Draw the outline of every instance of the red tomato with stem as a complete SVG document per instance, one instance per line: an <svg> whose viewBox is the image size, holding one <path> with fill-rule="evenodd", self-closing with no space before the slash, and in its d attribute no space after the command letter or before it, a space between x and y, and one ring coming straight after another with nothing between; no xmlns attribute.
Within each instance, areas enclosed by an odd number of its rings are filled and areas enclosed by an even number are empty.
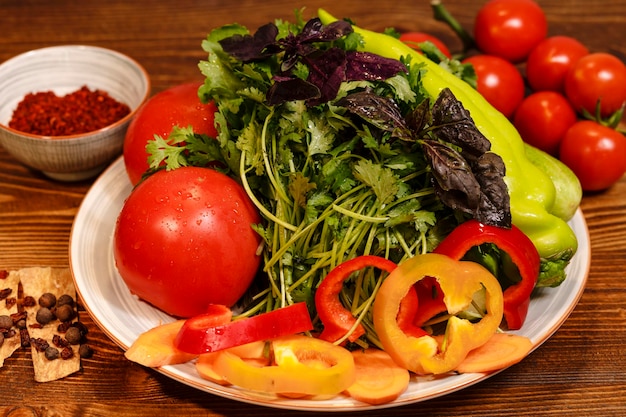
<svg viewBox="0 0 626 417"><path fill-rule="evenodd" d="M251 226L261 221L257 210L242 187L233 179L210 168L182 167L171 171L161 170L150 176L136 186L125 202L117 220L114 235L114 257L119 274L133 294L169 314L180 317L190 317L206 312L210 304L222 304L231 307L244 294L256 275L261 259L257 251L262 240Z"/></svg>
<svg viewBox="0 0 626 417"><path fill-rule="evenodd" d="M578 60L568 73L565 79L565 94L578 112L584 110L595 115L598 101L600 101L600 117L608 117L621 108L626 101L626 65L614 55L607 53L600 52L590 54Z"/></svg>
<svg viewBox="0 0 626 417"><path fill-rule="evenodd" d="M421 51L419 44L428 41L434 44L444 55L450 59L453 57L449 49L443 41L436 37L427 33L421 32L408 32L400 35L399 39L403 42L410 46L417 51Z"/></svg>
<svg viewBox="0 0 626 417"><path fill-rule="evenodd" d="M568 129L577 122L577 114L565 96L553 91L540 91L531 94L524 99L515 112L513 120L514 124L524 141L552 155L557 156L560 143Z"/></svg>
<svg viewBox="0 0 626 417"><path fill-rule="evenodd" d="M474 39L479 50L485 54L494 55L515 63L525 60L535 46L547 36L547 20L543 11L537 3L531 0L490 0L480 8L475 18L474 27Z"/></svg>
<svg viewBox="0 0 626 417"><path fill-rule="evenodd" d="M564 88L565 78L568 72L579 59L589 54L588 48L575 38L564 36L553 36L543 40L533 49L528 57L526 64L526 77L530 86L533 91L542 91L547 90L551 91L564 92Z"/></svg>
<svg viewBox="0 0 626 417"><path fill-rule="evenodd" d="M204 134L214 138L218 133L214 126L214 113L218 110L213 102L202 104L198 96L198 89L202 83L193 82L175 86L160 92L150 98L139 108L130 124L126 133L123 152L126 170L132 185L136 185L149 167L147 160L149 155L145 149L147 143L153 139L156 134L166 139L174 126L187 127L191 125L195 133Z"/></svg>
<svg viewBox="0 0 626 417"><path fill-rule="evenodd" d="M470 63L473 65L477 79L477 91L482 94L488 102L508 118L512 117L514 112L523 99L525 94L525 87L524 80L520 72L512 63L497 56L483 55L477 55L464 59L462 63Z"/></svg>
<svg viewBox="0 0 626 417"><path fill-rule="evenodd" d="M620 179L626 171L626 137L618 131L589 120L582 120L573 125L566 133L560 145L559 157L579 178L584 191L600 191L608 188Z"/></svg>

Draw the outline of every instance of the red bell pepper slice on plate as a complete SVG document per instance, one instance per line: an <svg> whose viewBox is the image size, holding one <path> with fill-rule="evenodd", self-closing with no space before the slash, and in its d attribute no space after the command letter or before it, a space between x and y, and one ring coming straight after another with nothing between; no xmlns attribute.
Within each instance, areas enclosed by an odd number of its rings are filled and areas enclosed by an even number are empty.
<svg viewBox="0 0 626 417"><path fill-rule="evenodd" d="M213 352L262 340L268 340L283 336L291 335L308 331L313 329L313 327L306 303L301 302L247 318L238 319L231 321L216 320L211 312L189 318L180 330L174 342L178 349L185 352L199 354Z"/></svg>

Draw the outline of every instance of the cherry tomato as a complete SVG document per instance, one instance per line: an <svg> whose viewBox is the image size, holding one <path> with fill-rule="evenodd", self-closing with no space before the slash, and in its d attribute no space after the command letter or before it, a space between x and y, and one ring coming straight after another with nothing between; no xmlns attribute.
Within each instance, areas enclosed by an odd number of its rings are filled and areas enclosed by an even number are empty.
<svg viewBox="0 0 626 417"><path fill-rule="evenodd" d="M568 98L577 111L583 109L592 114L596 114L596 107L599 99L601 108L600 113L601 117L608 117L621 108L626 100L626 65L613 54L599 52L601 53L592 53L578 60L568 73L565 79L565 91Z"/></svg>
<svg viewBox="0 0 626 417"><path fill-rule="evenodd" d="M622 177L626 170L626 137L617 131L590 120L582 120L573 125L566 133L561 143L559 157L579 178L584 191L600 191L608 188Z"/></svg>
<svg viewBox="0 0 626 417"><path fill-rule="evenodd" d="M507 117L510 118L519 104L523 100L525 92L525 87L523 77L517 68L511 63L499 57L486 55L477 55L464 59L462 63L472 63L477 77L477 91L482 94L488 102Z"/></svg>
<svg viewBox="0 0 626 417"><path fill-rule="evenodd" d="M259 214L242 187L230 177L209 168L183 167L171 171L161 170L150 176L136 186L125 202L117 220L114 235L114 257L119 274L133 294L171 315L182 317L190 317L206 312L210 304L233 305L249 287L260 265L260 255L256 253L262 239L250 226L260 222Z"/></svg>
<svg viewBox="0 0 626 417"><path fill-rule="evenodd" d="M557 155L560 143L567 130L577 121L577 114L565 96L553 91L540 91L529 95L523 100L516 110L513 121L524 141L542 150L555 156Z"/></svg>
<svg viewBox="0 0 626 417"><path fill-rule="evenodd" d="M539 5L531 0L490 0L480 8L475 18L474 27L474 39L479 50L485 54L498 56L512 62L517 63L523 61L537 44L547 36L547 20L543 11Z"/></svg>
<svg viewBox="0 0 626 417"><path fill-rule="evenodd" d="M145 149L147 142L154 139L154 135L158 135L164 138L168 136L174 126L187 127L191 125L196 133L205 134L214 138L217 134L214 124L214 115L216 108L215 103L202 104L198 97L198 89L201 83L188 83L169 88L156 94L148 100L139 108L130 124L126 133L123 152L126 170L130 180L133 185L137 184L149 166L147 161L148 155Z"/></svg>
<svg viewBox="0 0 626 417"><path fill-rule="evenodd" d="M427 33L421 32L408 32L400 35L399 39L416 50L420 51L419 43L429 41L435 45L444 55L450 59L453 58L449 49L441 40L434 36Z"/></svg>
<svg viewBox="0 0 626 417"><path fill-rule="evenodd" d="M588 48L576 39L568 36L554 36L545 39L541 42L533 49L528 57L526 64L526 76L530 86L533 91L541 91L546 90L564 92L564 87L565 77L568 72L578 60L589 53Z"/></svg>

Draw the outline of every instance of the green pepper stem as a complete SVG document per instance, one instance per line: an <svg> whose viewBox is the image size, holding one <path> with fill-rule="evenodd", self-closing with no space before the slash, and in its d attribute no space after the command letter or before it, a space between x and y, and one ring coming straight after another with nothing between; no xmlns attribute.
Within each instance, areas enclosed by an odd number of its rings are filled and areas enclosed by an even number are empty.
<svg viewBox="0 0 626 417"><path fill-rule="evenodd" d="M463 52L467 52L475 46L475 42L473 38L462 26L448 11L440 0L431 0L431 7L433 11L435 20L446 23L457 35L463 43Z"/></svg>

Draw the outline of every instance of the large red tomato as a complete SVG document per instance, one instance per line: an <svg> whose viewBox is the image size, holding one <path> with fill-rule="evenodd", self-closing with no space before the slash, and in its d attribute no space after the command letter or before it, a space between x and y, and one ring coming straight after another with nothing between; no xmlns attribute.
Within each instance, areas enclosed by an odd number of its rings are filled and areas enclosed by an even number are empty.
<svg viewBox="0 0 626 417"><path fill-rule="evenodd" d="M551 91L564 92L564 87L565 77L569 71L578 60L589 53L588 48L575 38L564 36L552 36L539 43L532 51L528 57L526 64L526 76L529 84L533 91L542 91L547 90Z"/></svg>
<svg viewBox="0 0 626 417"><path fill-rule="evenodd" d="M579 178L584 191L599 191L608 188L621 178L626 171L626 137L618 131L589 120L582 120L573 125L566 133L561 143L559 157Z"/></svg>
<svg viewBox="0 0 626 417"><path fill-rule="evenodd" d="M206 312L209 304L234 305L251 284L260 264L260 256L257 251L261 242L260 237L251 227L260 222L259 214L243 188L231 178L210 168L183 167L170 171L162 170L150 176L135 187L125 202L117 220L114 235L114 257L118 271L131 292L156 307L174 316L188 317Z"/></svg>
<svg viewBox="0 0 626 417"><path fill-rule="evenodd" d="M539 91L527 96L518 107L514 116L514 124L524 141L552 155L557 156L560 143L567 130L577 121L577 114L567 99L561 94L554 91Z"/></svg>
<svg viewBox="0 0 626 417"><path fill-rule="evenodd" d="M626 65L613 54L601 53L592 53L578 60L568 73L565 79L565 94L577 111L585 110L592 114L596 114L596 107L599 99L601 108L600 115L606 118L622 107L626 101Z"/></svg>
<svg viewBox="0 0 626 417"><path fill-rule="evenodd" d="M547 20L543 11L539 5L531 0L490 0L482 6L475 17L474 28L474 38L479 50L485 54L498 56L515 63L525 60L533 48L547 36Z"/></svg>
<svg viewBox="0 0 626 417"><path fill-rule="evenodd" d="M217 108L213 102L202 104L198 96L198 89L202 83L188 83L175 86L154 95L139 108L129 126L126 134L123 151L126 170L130 180L133 185L137 184L149 166L147 161L148 155L145 149L147 142L154 139L155 134L166 139L174 126L187 127L191 125L195 133L204 134L214 138L217 134L214 124L214 114Z"/></svg>
<svg viewBox="0 0 626 417"><path fill-rule="evenodd" d="M518 69L510 62L496 56L482 55L477 55L464 59L462 63L471 63L474 68L477 79L477 90L490 104L502 113L508 118L512 117L515 110L524 98L525 90L524 80Z"/></svg>

